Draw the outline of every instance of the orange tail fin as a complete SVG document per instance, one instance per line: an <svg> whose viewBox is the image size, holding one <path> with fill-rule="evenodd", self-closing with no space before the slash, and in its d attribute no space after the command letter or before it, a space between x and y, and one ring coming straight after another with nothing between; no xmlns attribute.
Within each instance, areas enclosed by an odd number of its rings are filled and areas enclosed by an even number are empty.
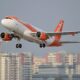
<svg viewBox="0 0 80 80"><path fill-rule="evenodd" d="M62 20L60 20L59 24L57 26L54 31L55 33L62 32L63 27L64 25L64 21ZM60 40L61 36L62 35L56 35L55 38L56 40Z"/></svg>

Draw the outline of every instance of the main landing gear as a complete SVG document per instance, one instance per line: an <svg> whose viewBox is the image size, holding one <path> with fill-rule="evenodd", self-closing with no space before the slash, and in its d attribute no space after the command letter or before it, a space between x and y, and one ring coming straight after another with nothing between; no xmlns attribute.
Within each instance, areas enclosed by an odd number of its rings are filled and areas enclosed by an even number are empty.
<svg viewBox="0 0 80 80"><path fill-rule="evenodd" d="M16 48L22 48L22 44L18 42L16 45ZM21 40L18 36L17 40L20 41Z"/></svg>
<svg viewBox="0 0 80 80"><path fill-rule="evenodd" d="M46 44L45 46L45 43L41 44L40 43L40 48L43 48L41 47L45 48Z"/></svg>
<svg viewBox="0 0 80 80"><path fill-rule="evenodd" d="M22 44L16 44L16 48L22 48Z"/></svg>

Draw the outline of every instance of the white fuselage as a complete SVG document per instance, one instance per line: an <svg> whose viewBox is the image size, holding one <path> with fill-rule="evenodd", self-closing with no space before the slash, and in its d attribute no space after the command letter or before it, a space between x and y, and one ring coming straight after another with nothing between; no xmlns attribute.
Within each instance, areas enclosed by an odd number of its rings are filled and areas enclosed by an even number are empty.
<svg viewBox="0 0 80 80"><path fill-rule="evenodd" d="M1 23L4 27L13 32L20 36L22 38L28 41L33 42L40 44L41 43L45 43L47 47L50 43L51 44L52 41L53 43L54 37L51 38L45 41L40 40L36 37L34 37L31 35L32 31L22 24L16 20L6 19L2 19Z"/></svg>

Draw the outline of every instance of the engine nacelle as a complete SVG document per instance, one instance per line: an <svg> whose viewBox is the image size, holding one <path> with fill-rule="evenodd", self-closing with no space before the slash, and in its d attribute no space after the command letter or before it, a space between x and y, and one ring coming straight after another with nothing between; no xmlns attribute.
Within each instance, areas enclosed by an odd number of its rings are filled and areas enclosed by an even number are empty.
<svg viewBox="0 0 80 80"><path fill-rule="evenodd" d="M11 34L7 33L1 33L1 36L2 40L7 41L11 41L13 37L12 36Z"/></svg>
<svg viewBox="0 0 80 80"><path fill-rule="evenodd" d="M48 35L44 32L37 32L36 36L41 40L45 41L46 40L48 39Z"/></svg>

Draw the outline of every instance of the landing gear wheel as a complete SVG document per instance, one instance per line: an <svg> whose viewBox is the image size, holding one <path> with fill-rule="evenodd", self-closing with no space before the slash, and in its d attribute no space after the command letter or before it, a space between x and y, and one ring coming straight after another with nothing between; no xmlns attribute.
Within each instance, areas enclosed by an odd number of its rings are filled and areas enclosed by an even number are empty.
<svg viewBox="0 0 80 80"><path fill-rule="evenodd" d="M22 48L22 44L19 44L19 48Z"/></svg>
<svg viewBox="0 0 80 80"><path fill-rule="evenodd" d="M16 48L18 48L18 44L16 44Z"/></svg>
<svg viewBox="0 0 80 80"><path fill-rule="evenodd" d="M40 46L41 49L43 47L41 43Z"/></svg>
<svg viewBox="0 0 80 80"><path fill-rule="evenodd" d="M22 48L22 44L16 44L16 48Z"/></svg>
<svg viewBox="0 0 80 80"><path fill-rule="evenodd" d="M42 48L43 47L44 49L46 45L43 43L44 44L40 44L40 48Z"/></svg>
<svg viewBox="0 0 80 80"><path fill-rule="evenodd" d="M43 44L43 48L45 48L45 44Z"/></svg>

